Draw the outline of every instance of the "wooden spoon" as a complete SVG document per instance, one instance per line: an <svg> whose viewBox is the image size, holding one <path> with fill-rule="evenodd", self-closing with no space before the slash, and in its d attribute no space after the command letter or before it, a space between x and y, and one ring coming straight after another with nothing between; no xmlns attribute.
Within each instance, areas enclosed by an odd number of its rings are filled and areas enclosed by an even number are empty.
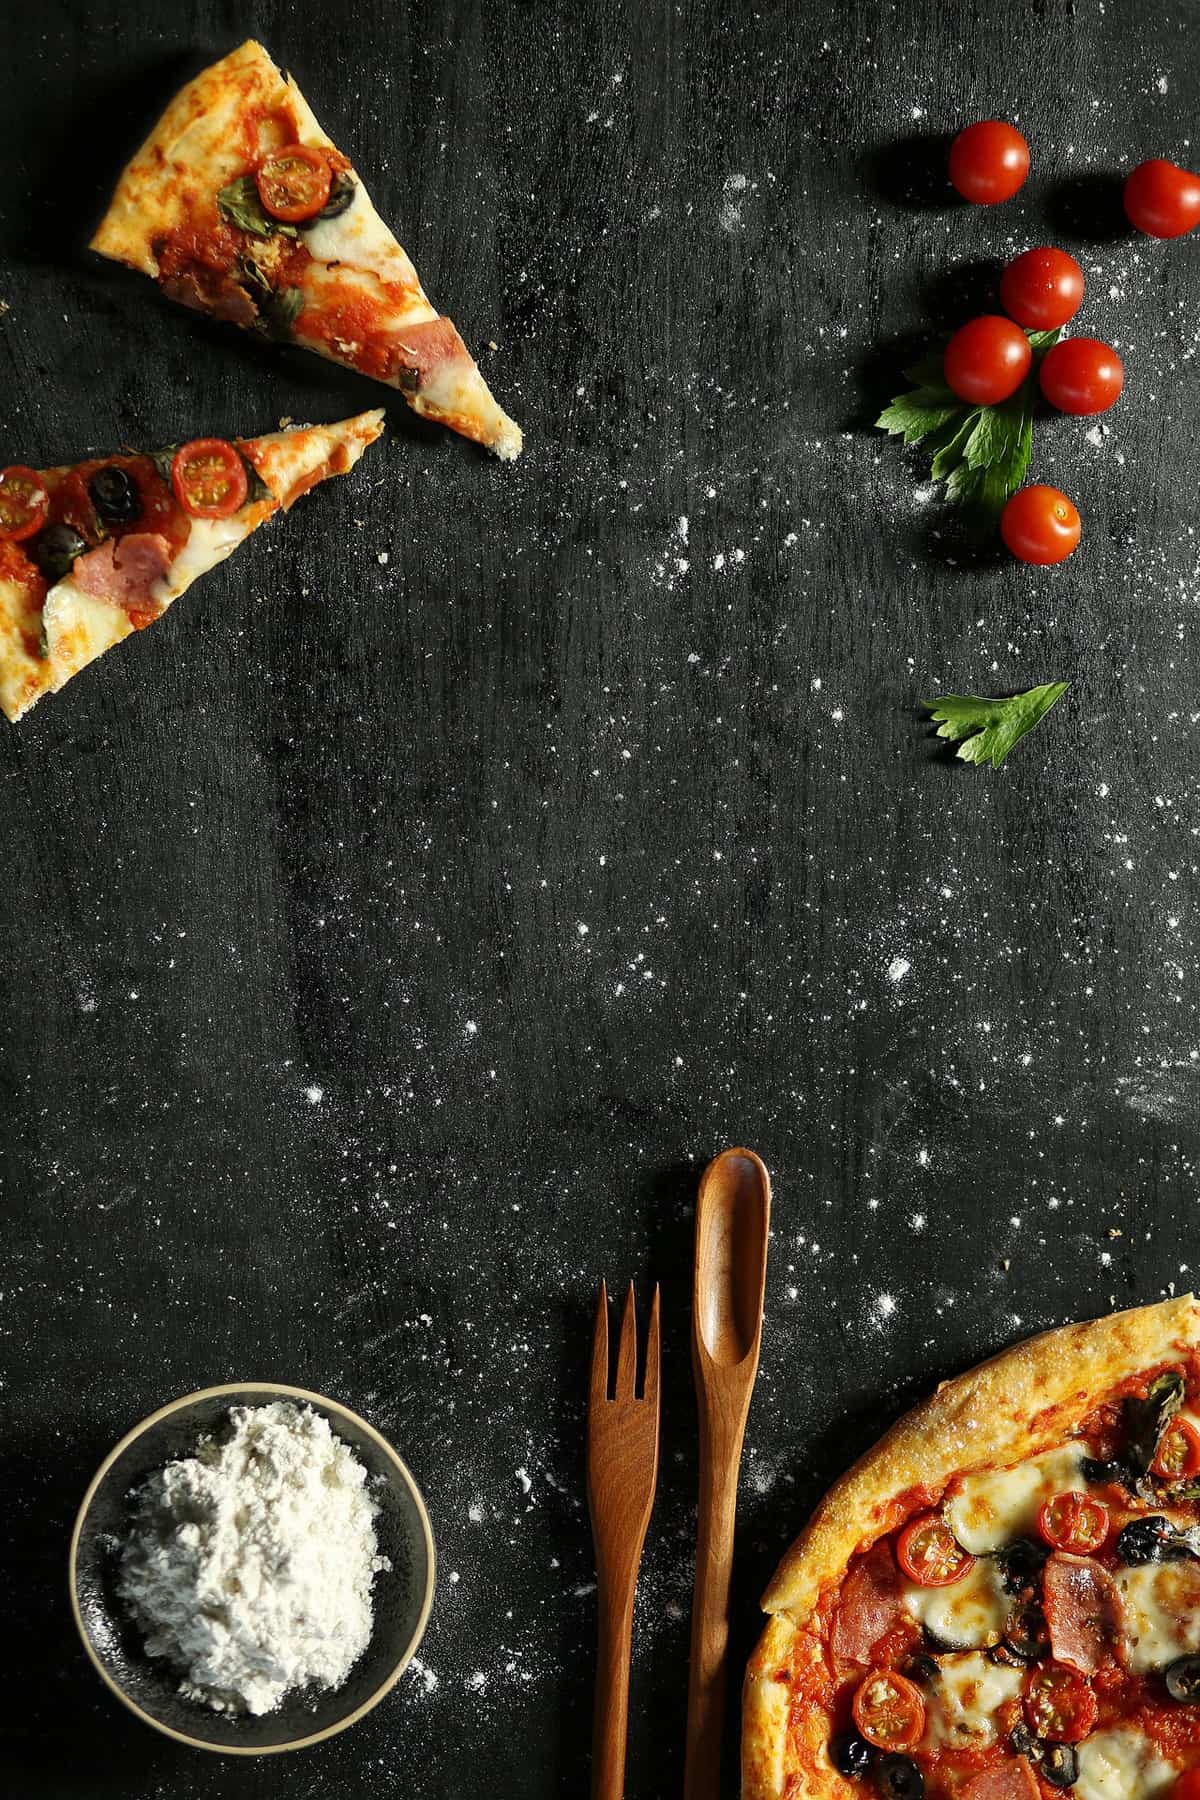
<svg viewBox="0 0 1200 1800"><path fill-rule="evenodd" d="M728 1607L739 1469L745 1426L758 1367L766 1271L771 1179L760 1158L749 1149L726 1149L710 1163L701 1180L697 1205L693 1306L693 1364L700 1416L700 1493L692 1624L684 1800L718 1800L721 1781L721 1749L729 1627Z"/></svg>

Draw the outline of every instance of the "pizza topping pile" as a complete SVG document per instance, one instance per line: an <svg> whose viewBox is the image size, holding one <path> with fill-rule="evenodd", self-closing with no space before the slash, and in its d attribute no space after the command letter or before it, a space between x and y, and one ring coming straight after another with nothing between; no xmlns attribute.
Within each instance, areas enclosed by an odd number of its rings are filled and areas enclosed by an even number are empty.
<svg viewBox="0 0 1200 1800"><path fill-rule="evenodd" d="M840 1588L821 1608L826 1661L834 1685L832 1765L849 1780L901 1800L1040 1800L1069 1789L1081 1800L1185 1800L1200 1760L1200 1366L1147 1372L1127 1383L1082 1422L1077 1439L1009 1468L957 1476L945 1492L908 1495L902 1526L854 1559Z"/></svg>

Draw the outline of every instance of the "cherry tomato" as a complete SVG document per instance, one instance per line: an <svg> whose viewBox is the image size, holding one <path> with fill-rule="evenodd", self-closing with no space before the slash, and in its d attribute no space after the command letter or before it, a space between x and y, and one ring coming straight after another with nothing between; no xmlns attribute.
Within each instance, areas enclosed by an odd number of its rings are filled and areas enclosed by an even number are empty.
<svg viewBox="0 0 1200 1800"><path fill-rule="evenodd" d="M913 1581L925 1587L939 1587L949 1585L964 1576L974 1566L975 1558L961 1548L939 1513L930 1512L913 1519L900 1534L896 1547L896 1556L902 1570Z"/></svg>
<svg viewBox="0 0 1200 1800"><path fill-rule="evenodd" d="M1190 1479L1200 1472L1200 1431L1188 1420L1178 1417L1170 1423L1161 1439L1150 1467L1153 1474L1167 1480Z"/></svg>
<svg viewBox="0 0 1200 1800"><path fill-rule="evenodd" d="M1188 233L1200 220L1200 177L1163 159L1152 159L1139 164L1126 179L1123 196L1126 215L1135 228L1145 234L1160 239L1171 239Z"/></svg>
<svg viewBox="0 0 1200 1800"><path fill-rule="evenodd" d="M248 490L246 469L235 447L224 440L209 438L187 442L176 452L171 469L172 486L178 502L191 516L203 518L221 518L235 513L245 501Z"/></svg>
<svg viewBox="0 0 1200 1800"><path fill-rule="evenodd" d="M311 219L323 209L329 198L332 177L328 160L319 150L293 142L270 155L259 166L254 176L264 210L277 220L292 223Z"/></svg>
<svg viewBox="0 0 1200 1800"><path fill-rule="evenodd" d="M1040 1509L1037 1522L1040 1536L1055 1549L1079 1555L1085 1555L1099 1548L1107 1537L1109 1526L1108 1509L1098 1499L1076 1492L1064 1492L1047 1499Z"/></svg>
<svg viewBox="0 0 1200 1800"><path fill-rule="evenodd" d="M1058 490L1044 485L1032 485L1021 489L1009 499L1001 515L1000 530L1004 543L1014 556L1026 563L1045 566L1063 562L1080 542L1081 524L1079 513L1070 499Z"/></svg>
<svg viewBox="0 0 1200 1800"><path fill-rule="evenodd" d="M1067 253L1049 246L1027 250L1004 269L1000 285L1000 297L1005 310L1019 325L1033 330L1050 330L1065 325L1078 311L1084 296L1084 276L1080 265Z"/></svg>
<svg viewBox="0 0 1200 1800"><path fill-rule="evenodd" d="M1171 1800L1200 1800L1200 1768L1194 1768L1180 1774L1171 1789Z"/></svg>
<svg viewBox="0 0 1200 1800"><path fill-rule="evenodd" d="M971 405L991 405L1000 403L1014 393L1028 373L1032 358L1030 344L1024 332L1010 320L996 315L984 315L961 327L951 338L944 353L943 366L946 383L959 398Z"/></svg>
<svg viewBox="0 0 1200 1800"><path fill-rule="evenodd" d="M1046 400L1059 411L1077 416L1088 416L1108 410L1120 396L1124 382L1124 369L1120 358L1112 348L1098 340L1082 337L1063 340L1052 348L1043 359L1039 371L1041 389Z"/></svg>
<svg viewBox="0 0 1200 1800"><path fill-rule="evenodd" d="M1027 1724L1038 1736L1071 1743L1078 1742L1088 1735L1096 1721L1098 1708L1096 1696L1086 1678L1062 1663L1048 1662L1028 1671L1024 1684L1023 1707Z"/></svg>
<svg viewBox="0 0 1200 1800"><path fill-rule="evenodd" d="M49 495L41 476L35 471L22 465L12 465L0 472L0 541L21 541L35 534L45 522L49 508Z"/></svg>
<svg viewBox="0 0 1200 1800"><path fill-rule="evenodd" d="M997 119L971 125L958 134L952 145L949 160L949 178L961 196L974 204L991 205L1006 201L1019 190L1028 175L1030 164L1029 146L1023 135L1011 124Z"/></svg>
<svg viewBox="0 0 1200 1800"><path fill-rule="evenodd" d="M852 1704L853 1719L861 1736L876 1747L890 1751L911 1749L920 1741L925 1729L925 1704L919 1689L905 1677L891 1670L871 1670L856 1690Z"/></svg>

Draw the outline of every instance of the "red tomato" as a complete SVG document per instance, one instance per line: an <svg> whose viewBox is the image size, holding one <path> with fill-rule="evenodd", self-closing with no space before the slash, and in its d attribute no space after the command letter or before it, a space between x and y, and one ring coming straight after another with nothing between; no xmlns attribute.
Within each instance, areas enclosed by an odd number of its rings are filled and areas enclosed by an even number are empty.
<svg viewBox="0 0 1200 1800"><path fill-rule="evenodd" d="M971 125L958 134L952 145L949 160L949 179L962 197L975 204L990 205L1005 201L1018 191L1028 175L1030 163L1029 147L1023 135L1012 125L1000 120L990 120Z"/></svg>
<svg viewBox="0 0 1200 1800"><path fill-rule="evenodd" d="M1051 246L1027 250L1004 269L1000 285L1000 295L1005 311L1022 326L1034 330L1050 330L1065 325L1078 311L1084 296L1084 277L1081 266L1068 254Z"/></svg>
<svg viewBox="0 0 1200 1800"><path fill-rule="evenodd" d="M1171 239L1187 233L1200 221L1200 177L1163 159L1152 159L1139 164L1126 179L1123 197L1126 215L1137 230L1156 238Z"/></svg>
<svg viewBox="0 0 1200 1800"><path fill-rule="evenodd" d="M1200 1768L1194 1768L1180 1774L1171 1789L1171 1800L1200 1800Z"/></svg>
<svg viewBox="0 0 1200 1800"><path fill-rule="evenodd" d="M1161 1438L1151 1466L1151 1473L1168 1480L1190 1479L1200 1472L1200 1431L1188 1420L1176 1418L1171 1423Z"/></svg>
<svg viewBox="0 0 1200 1800"><path fill-rule="evenodd" d="M959 398L971 405L991 405L1000 403L1014 393L1028 373L1032 358L1030 344L1024 332L1011 321L997 315L984 315L961 327L951 338L944 353L943 366L946 383Z"/></svg>
<svg viewBox="0 0 1200 1800"><path fill-rule="evenodd" d="M911 1681L892 1670L871 1670L856 1690L852 1704L852 1715L859 1732L868 1742L883 1750L900 1751L911 1749L921 1740L925 1725L925 1706L921 1693Z"/></svg>
<svg viewBox="0 0 1200 1800"><path fill-rule="evenodd" d="M913 1581L925 1587L939 1587L949 1585L964 1576L974 1566L975 1558L961 1548L939 1513L930 1512L913 1519L900 1534L896 1547L896 1556L902 1570Z"/></svg>
<svg viewBox="0 0 1200 1800"><path fill-rule="evenodd" d="M254 176L264 210L277 220L292 223L311 219L323 209L329 198L332 177L328 160L319 150L293 142L270 155L259 166Z"/></svg>
<svg viewBox="0 0 1200 1800"><path fill-rule="evenodd" d="M1085 1678L1064 1664L1050 1662L1032 1668L1025 1678L1023 1707L1027 1724L1038 1736L1071 1743L1078 1742L1088 1735L1096 1721L1098 1706L1096 1696Z"/></svg>
<svg viewBox="0 0 1200 1800"><path fill-rule="evenodd" d="M1108 410L1118 399L1124 385L1124 369L1120 358L1112 348L1098 340L1082 337L1062 340L1043 357L1039 372L1040 385L1045 399L1059 411L1077 416L1088 416Z"/></svg>
<svg viewBox="0 0 1200 1800"><path fill-rule="evenodd" d="M0 472L0 541L21 541L35 534L45 522L49 509L49 494L41 476L35 471L22 465L12 465Z"/></svg>
<svg viewBox="0 0 1200 1800"><path fill-rule="evenodd" d="M238 510L246 499L248 488L246 469L235 447L224 440L209 438L190 441L177 451L173 460L171 474L172 486L180 505L194 517L217 518L229 516Z"/></svg>
<svg viewBox="0 0 1200 1800"><path fill-rule="evenodd" d="M1063 562L1079 544L1081 533L1081 521L1077 509L1067 496L1054 488L1042 485L1032 485L1021 489L1009 499L1001 515L1000 530L1004 543L1014 556L1026 563L1045 566Z"/></svg>
<svg viewBox="0 0 1200 1800"><path fill-rule="evenodd" d="M1109 1526L1108 1510L1100 1500L1075 1492L1065 1492L1047 1499L1040 1509L1037 1522L1039 1534L1055 1549L1079 1555L1085 1555L1099 1548L1107 1537Z"/></svg>

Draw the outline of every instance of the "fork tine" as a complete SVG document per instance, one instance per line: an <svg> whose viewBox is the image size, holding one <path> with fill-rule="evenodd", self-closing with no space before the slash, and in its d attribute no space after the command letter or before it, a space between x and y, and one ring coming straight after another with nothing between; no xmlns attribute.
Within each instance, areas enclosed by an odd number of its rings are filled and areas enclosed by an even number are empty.
<svg viewBox="0 0 1200 1800"><path fill-rule="evenodd" d="M660 1357L660 1289L657 1283L654 1289L646 1349L643 1389L643 1399L657 1409L659 1402Z"/></svg>
<svg viewBox="0 0 1200 1800"><path fill-rule="evenodd" d="M630 1281L621 1327L616 1377L615 1398L619 1401L632 1401L635 1397L637 1357L636 1305L634 1283Z"/></svg>
<svg viewBox="0 0 1200 1800"><path fill-rule="evenodd" d="M609 1379L608 1316L608 1298L605 1283L602 1279L594 1327L590 1387L590 1405L594 1407L607 1400Z"/></svg>

